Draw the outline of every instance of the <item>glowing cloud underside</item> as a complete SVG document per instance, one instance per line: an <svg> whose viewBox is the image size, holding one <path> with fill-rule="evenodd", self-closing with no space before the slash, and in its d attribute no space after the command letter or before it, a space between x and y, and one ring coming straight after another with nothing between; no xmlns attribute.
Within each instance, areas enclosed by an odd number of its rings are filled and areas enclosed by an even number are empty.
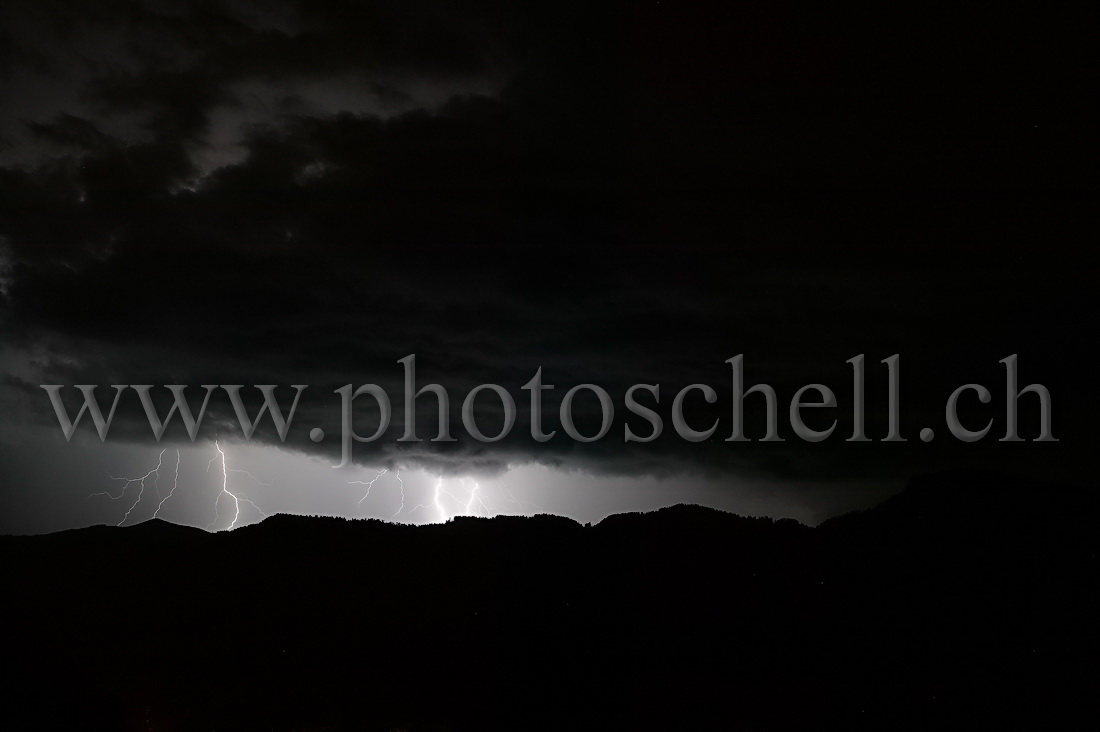
<svg viewBox="0 0 1100 732"><path fill-rule="evenodd" d="M351 513L362 515L372 497L377 497L376 486L395 493L396 509L385 514L388 519L423 523L427 515L430 523L443 523L458 515L491 517L500 514L505 503L518 508L524 513L545 511L539 504L516 499L506 486L490 484L488 490L472 478L445 479L442 475L435 476L430 488L407 484L400 468L382 468L366 479L347 481L349 485L365 486ZM231 458L216 439L213 444L215 453L206 464L208 475L216 465L221 468L213 501L213 519L205 525L205 530L231 530L240 526L250 510L261 520L269 515L231 480L233 474L243 475L261 486L271 486L248 471L231 467ZM132 497L117 526L136 522L140 505L152 488L157 500L150 518L160 518L163 513L172 513L174 504L178 504L181 473L181 453L177 449L170 490L163 494L160 489L160 472L166 468L164 457L167 448L158 453L156 465L144 474L136 477L117 477L108 473L108 478L121 483L121 490L109 490L93 493L88 497L105 496L114 501ZM410 487L415 491L428 490L419 503L410 502Z"/></svg>

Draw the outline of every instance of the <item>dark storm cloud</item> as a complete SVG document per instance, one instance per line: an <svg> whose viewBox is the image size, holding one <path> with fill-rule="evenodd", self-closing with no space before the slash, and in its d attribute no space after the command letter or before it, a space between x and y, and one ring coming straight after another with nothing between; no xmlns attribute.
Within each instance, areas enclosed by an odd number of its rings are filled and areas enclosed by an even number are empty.
<svg viewBox="0 0 1100 732"><path fill-rule="evenodd" d="M29 122L28 127L35 138L51 143L62 149L87 152L119 143L103 132L90 120L70 114L61 114L54 120L47 122Z"/></svg>
<svg viewBox="0 0 1100 732"><path fill-rule="evenodd" d="M500 444L398 445L389 438L357 448L356 456L487 471L530 460L613 473L663 475L682 470L759 472L786 477L876 475L907 469L932 447L845 446L846 416L831 443L767 445L688 444L669 434L668 404L681 387L701 381L719 389L719 404L689 407L693 425L723 418L718 436L728 435L728 357L745 352L748 384L766 380L780 392L780 414L799 385L824 381L846 405L851 377L845 359L867 352L873 417L885 411L883 357L903 353L910 431L942 421L942 402L955 386L982 378L997 394L1000 358L1018 351L1030 373L1081 384L1082 347L1068 312L1087 311L1089 271L1075 266L1083 167L1068 138L1046 136L1070 117L1043 84L1076 68L977 35L977 25L940 32L928 17L916 31L900 13L864 27L854 17L763 8L656 9L604 3L592 8L402 3L205 4L193 8L137 3L106 6L87 22L108 29L91 44L106 60L64 68L85 108L23 121L22 130L50 150L45 160L0 171L1 231L10 262L1 322L21 375L5 382L24 419L54 420L38 383L308 383L297 424L334 430L337 385L372 381L388 388L400 422L400 357L417 353L420 383L437 381L450 388L456 437L461 400L476 383L508 386L522 411L512 437ZM583 447L560 437L541 446L527 438L525 384L539 366L557 389L547 397L548 429L557 428L556 402L575 383L596 382L614 395L619 417L605 441ZM667 439L641 449L622 443L623 392L632 383L660 383ZM143 415L133 399L119 408L116 434L149 439ZM80 34L71 18L42 25L35 41ZM336 445L315 446L297 429L293 447L335 455ZM213 405L214 426L227 429L232 415L224 401ZM424 399L420 433L434 435L431 399ZM902 45L871 39L885 27ZM257 434L274 441L269 422Z"/></svg>

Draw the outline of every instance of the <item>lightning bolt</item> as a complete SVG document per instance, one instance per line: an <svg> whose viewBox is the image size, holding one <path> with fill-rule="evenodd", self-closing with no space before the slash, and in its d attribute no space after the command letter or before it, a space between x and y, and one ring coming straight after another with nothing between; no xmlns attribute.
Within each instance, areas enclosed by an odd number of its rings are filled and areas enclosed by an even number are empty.
<svg viewBox="0 0 1100 732"><path fill-rule="evenodd" d="M439 476L434 486L433 497L432 504L419 504L409 511L410 515L418 510L423 509L435 508L439 516L439 523L445 523L448 519L448 514L441 500L442 494L446 492L443 488L442 483L442 476Z"/></svg>
<svg viewBox="0 0 1100 732"><path fill-rule="evenodd" d="M369 497L371 489L376 481L388 472L388 469L384 468L373 478L368 482L361 481L349 481L348 484L353 484L366 485L367 487L366 491L357 503L357 507L361 507L361 504Z"/></svg>
<svg viewBox="0 0 1100 732"><path fill-rule="evenodd" d="M157 518L163 506L173 495L178 485L180 458L179 450L176 450L177 454L177 460L175 468L174 480L171 490L166 497L162 499L153 515L153 518Z"/></svg>
<svg viewBox="0 0 1100 732"><path fill-rule="evenodd" d="M480 505L487 515L491 515L492 513L489 508L479 494L479 484L471 480L472 488L468 487L466 478L461 478L460 483L470 494L465 506L465 515L472 515L475 500Z"/></svg>
<svg viewBox="0 0 1100 732"><path fill-rule="evenodd" d="M266 518L267 514L242 491L238 491L236 495L239 502L244 503L250 506L259 513L261 517ZM270 482L264 482L248 471L237 469L228 469L228 473L236 473L245 475L258 484L265 487L272 487L274 481Z"/></svg>
<svg viewBox="0 0 1100 732"><path fill-rule="evenodd" d="M369 481L348 481L348 485L366 485L366 490L357 503L357 508L361 508L363 502L370 496L371 490L376 482L385 475L390 472L388 468L383 468ZM400 500L399 507L393 515L395 517L402 513L405 507L405 497L404 482L400 475L400 469L397 469L394 474L398 484Z"/></svg>
<svg viewBox="0 0 1100 732"><path fill-rule="evenodd" d="M450 491L445 488L441 485L439 485L436 492L438 498L438 493L446 496L456 503L461 504L463 503L463 500Z"/></svg>
<svg viewBox="0 0 1100 732"><path fill-rule="evenodd" d="M446 488L441 475L435 483L432 504L419 504L407 513L411 514L422 509L426 510L434 507L441 522L446 522L450 517L450 513L444 504L445 497L461 508L463 515L475 515L492 517L497 514L489 497L481 488L480 484L471 478L465 477L459 479L459 483L465 493L465 497L457 495ZM532 509L538 513L546 510L533 502L517 499L506 486L499 486L500 500L524 509Z"/></svg>
<svg viewBox="0 0 1100 732"><path fill-rule="evenodd" d="M408 513L410 515L421 509L427 509L431 507L427 504L420 503L413 507ZM439 482L436 485L436 504L438 507L438 500ZM441 475L439 479L441 482Z"/></svg>
<svg viewBox="0 0 1100 732"><path fill-rule="evenodd" d="M400 469L398 469L395 476L399 484L400 498L400 506L394 514L395 517L403 511L405 504L405 500L404 483L400 477Z"/></svg>
<svg viewBox="0 0 1100 732"><path fill-rule="evenodd" d="M110 491L104 491L91 494L88 498L104 495L113 500L119 500L125 495L131 484L138 483L139 489L137 497L128 509L122 519L117 525L121 526L126 521L142 499L144 492L146 480L151 476L156 475L154 482L155 487L159 479L159 471L162 465L162 459L165 451L163 448L158 456L157 466L139 478L119 478L108 473L109 479L125 482L118 496L113 495Z"/></svg>
<svg viewBox="0 0 1100 732"><path fill-rule="evenodd" d="M249 471L237 469L229 469L228 472L231 473L237 473L247 475L251 479L260 485L267 487L272 487L274 482L265 482L256 477L251 473Z"/></svg>
<svg viewBox="0 0 1100 732"><path fill-rule="evenodd" d="M445 523L448 519L448 515L445 508L442 503L441 499L442 485L442 476L439 476L436 483L433 499L434 504L439 514L441 523Z"/></svg>
<svg viewBox="0 0 1100 732"><path fill-rule="evenodd" d="M482 515L490 517L498 515L486 492L482 490L479 483L468 477L459 478L459 482L466 494L465 498L461 498L445 488L441 478L437 481L435 492L435 503L445 520L447 512L442 508L441 497L446 496L459 505L463 507L464 515ZM500 500L518 507L522 510L533 510L539 513L546 512L543 507L533 502L519 499L504 485L498 486ZM493 497L494 503L498 498Z"/></svg>
<svg viewBox="0 0 1100 732"><path fill-rule="evenodd" d="M107 473L109 479L122 482L122 487L117 495L109 490L92 493L88 497L105 496L116 501L124 498L129 491L130 486L136 483L138 487L137 495L117 525L122 526L130 517L143 499L149 478L153 476L153 486L160 500L151 518L158 518L164 506L174 495L179 485L181 458L180 450L176 449L176 460L171 490L165 496L161 495L159 488L159 473L163 466L163 456L167 448L158 453L158 461L155 467L142 476L133 478L119 477ZM228 468L226 455L216 439L215 446L217 453L208 463L207 472L220 458L222 471L222 484L214 505L215 516L213 522L206 527L209 531L220 519L219 506L224 493L234 502L234 516L227 529L235 528L240 518L242 504L251 507L262 517L266 518L268 514L264 511L242 491L236 489L230 490L228 480L230 473L238 473L246 475L259 484L269 487L273 484L262 481L248 471Z"/></svg>
<svg viewBox="0 0 1100 732"><path fill-rule="evenodd" d="M219 442L215 439L215 445L218 455L210 460L207 467L208 472L215 461L220 458L223 480L221 490L215 499L215 519L206 527L209 531L218 521L220 514L218 507L223 494L227 495L234 501L234 516L226 530L233 530L240 516L240 507L242 503L252 506L262 516L266 518L267 514L242 493L234 493L228 489L228 472L236 472L247 473L247 471L231 471L227 468L226 455L220 447ZM249 474L255 480L259 481Z"/></svg>

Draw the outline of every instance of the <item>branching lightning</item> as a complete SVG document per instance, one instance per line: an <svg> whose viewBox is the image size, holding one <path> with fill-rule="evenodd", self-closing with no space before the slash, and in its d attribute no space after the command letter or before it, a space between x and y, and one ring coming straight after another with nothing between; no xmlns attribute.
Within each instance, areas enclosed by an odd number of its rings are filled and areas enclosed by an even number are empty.
<svg viewBox="0 0 1100 732"><path fill-rule="evenodd" d="M254 481L260 485L267 487L272 487L274 483L270 482L266 482L262 481L254 476L253 474L248 471L239 469L229 469L228 472L231 473L236 473L243 474L247 476Z"/></svg>
<svg viewBox="0 0 1100 732"><path fill-rule="evenodd" d="M512 504L524 512L544 512L543 508L533 502L517 499L505 485L492 486L487 493L478 482L469 477L458 478L457 484L462 489L456 495L454 483L449 487L441 474L435 480L430 501L407 508L408 496L401 468L383 468L368 480L347 481L351 485L366 486L356 505L360 510L370 496L376 483L391 472L396 482L398 505L391 517L410 516L418 511L435 512L437 522L445 523L456 515L493 517L499 513L502 503ZM233 503L232 516L224 530L232 530L240 524L243 504L265 519L269 515L239 488L230 487L230 474L242 474L262 486L273 486L268 482L264 482L248 471L229 467L229 458L217 439L214 444L216 453L207 463L207 473L217 462L221 469L221 483L214 499L214 518L205 528L211 531L222 519L222 505L225 498ZM163 457L167 449L161 449L155 467L139 477L117 477L108 473L109 479L122 482L122 488L117 494L109 490L94 493L90 496L105 496L116 501L128 496L131 485L137 484L137 493L117 525L122 526L130 519L143 499L150 477L159 500L151 518L158 518L168 501L174 497L180 483L181 453L177 450L172 486L165 496L159 489L160 472L164 466Z"/></svg>
<svg viewBox="0 0 1100 732"><path fill-rule="evenodd" d="M404 509L405 503L404 483L400 476L400 468L396 472L395 476L399 484L400 503L398 508L394 515L395 517L401 513Z"/></svg>
<svg viewBox="0 0 1100 732"><path fill-rule="evenodd" d="M266 518L267 514L241 492L234 493L228 489L228 476L230 472L246 473L255 480L264 485L269 485L260 481L245 470L228 470L226 456L216 439L214 444L219 455L209 460L207 468L208 472L215 461L220 459L223 478L221 490L217 495L214 506L215 512L215 519L206 527L209 531L218 521L220 514L218 507L223 494L227 495L234 501L234 513L233 518L226 530L232 530L235 526L240 517L240 507L243 502L256 510L262 516Z"/></svg>
<svg viewBox="0 0 1100 732"><path fill-rule="evenodd" d="M228 473L226 467L225 456L216 439L215 444L216 449L220 456L223 479L221 491L216 497L214 506L215 512L214 520L205 527L209 530L217 523L219 516L218 506L222 493L229 495L234 502L234 517L228 528L233 528L239 516L240 503L238 498L227 489L228 479ZM218 459L217 455L208 462L207 470L208 472L212 464Z"/></svg>
<svg viewBox="0 0 1100 732"><path fill-rule="evenodd" d="M155 475L154 482L155 487L159 479L159 471L162 465L162 459L165 451L163 448L158 456L157 466L139 478L120 478L107 473L110 479L124 482L122 489L117 497L108 491L104 491L91 494L89 498L96 496L105 495L113 500L119 500L125 495L130 485L136 482L139 486L138 495L117 525L120 526L128 519L132 512L142 500L144 493L146 480L151 476Z"/></svg>
<svg viewBox="0 0 1100 732"><path fill-rule="evenodd" d="M480 487L478 483L471 480L472 488L467 485L467 478L462 478L459 483L469 492L469 497L465 506L465 515L472 515L475 502L481 506L484 510L486 515L492 515L492 512L479 493Z"/></svg>
<svg viewBox="0 0 1100 732"><path fill-rule="evenodd" d="M376 482L385 475L390 472L388 468L382 468L370 481L348 481L348 485L366 485L366 490L357 503L357 508L361 508L364 501L370 496L371 490ZM394 518L404 512L405 506L405 495L404 482L400 475L401 471L398 469L393 473L398 484L399 498L399 505L396 511L392 514Z"/></svg>
<svg viewBox="0 0 1100 732"><path fill-rule="evenodd" d="M122 526L129 519L143 499L149 479L153 477L153 486L159 500L151 518L158 518L168 501L173 498L179 486L180 480L181 452L176 449L176 460L171 488L166 495L162 495L159 488L160 471L163 467L163 456L167 449L161 450L155 467L142 476L133 478L117 477L108 472L109 479L122 482L122 489L116 494L109 490L93 493L88 497L105 496L116 501L126 497L131 485L137 484L138 488L136 496L117 525ZM227 529L235 528L240 519L242 504L250 507L262 517L267 517L266 513L242 491L229 488L229 473L240 473L246 475L261 485L270 486L247 471L228 468L227 457L220 445L216 440L214 444L217 454L207 463L207 472L217 461L221 461L222 482L214 503L214 521L206 527L209 531L220 519L219 508L223 495L227 495L234 503L233 518Z"/></svg>
<svg viewBox="0 0 1100 732"><path fill-rule="evenodd" d="M442 476L439 476L435 485L433 500L435 506L439 514L440 522L446 522L448 517L447 513L441 501L441 493L443 492L442 483Z"/></svg>
<svg viewBox="0 0 1100 732"><path fill-rule="evenodd" d="M357 503L357 507L361 507L362 503L369 497L371 489L376 481L388 472L388 469L384 468L373 478L368 482L361 481L349 481L349 484L367 485L366 491Z"/></svg>
<svg viewBox="0 0 1100 732"><path fill-rule="evenodd" d="M445 497L456 505L461 507L462 515L470 516L475 515L491 517L500 513L494 507L487 494L482 489L479 483L470 478L464 477L458 481L464 492L464 496L457 495L445 487L442 475L438 476L434 486L431 504L421 503L412 508L407 514L412 514L421 509L426 510L434 508L440 522L447 522L453 514L447 508L444 502ZM500 500L526 510L532 510L538 513L545 512L544 508L530 501L517 499L507 487L499 485Z"/></svg>
<svg viewBox="0 0 1100 732"><path fill-rule="evenodd" d="M153 518L157 518L164 505L173 495L178 485L179 477L180 455L179 450L176 450L177 456L173 484L171 490L166 497L162 499L153 515Z"/></svg>

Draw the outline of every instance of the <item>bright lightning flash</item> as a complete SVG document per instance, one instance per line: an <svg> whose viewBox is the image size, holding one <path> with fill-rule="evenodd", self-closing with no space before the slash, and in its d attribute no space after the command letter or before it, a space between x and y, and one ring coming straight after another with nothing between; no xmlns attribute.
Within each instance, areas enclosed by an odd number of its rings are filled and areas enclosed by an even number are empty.
<svg viewBox="0 0 1100 732"><path fill-rule="evenodd" d="M159 452L157 465L145 474L136 478L116 477L108 473L109 478L123 483L122 488L117 495L108 490L91 494L89 498L95 496L106 496L112 500L120 500L126 495L131 485L138 484L137 495L117 525L122 526L131 516L143 499L148 479L153 477L153 487L160 499L151 518L158 518L165 505L174 495L179 485L181 457L180 451L176 449L176 462L171 490L162 497L159 487L159 473L163 466L163 456L167 449L163 449ZM227 529L235 528L240 518L242 504L250 506L262 517L267 517L266 513L240 490L229 488L229 473L240 473L246 475L261 485L270 486L270 483L264 483L247 471L228 468L226 455L216 440L215 447L218 454L208 462L207 471L220 458L222 471L222 484L214 505L215 517L213 522L207 526L208 531L220 518L219 507L223 494L228 496L234 502L234 516Z"/></svg>
<svg viewBox="0 0 1100 732"><path fill-rule="evenodd" d="M159 478L159 471L162 465L162 460L165 450L162 449L158 456L157 466L139 478L120 478L107 473L110 479L124 482L122 489L117 496L108 491L104 491L91 494L89 498L96 496L105 495L113 500L119 500L125 495L130 485L135 483L139 485L138 495L117 525L121 526L130 516L132 512L142 500L144 493L146 481L150 476L154 476L154 488L159 492L157 485Z"/></svg>
<svg viewBox="0 0 1100 732"><path fill-rule="evenodd" d="M176 450L177 456L173 484L171 490L166 497L162 499L153 515L153 518L157 518L165 503L173 496L178 485L179 476L180 456L179 450Z"/></svg>
<svg viewBox="0 0 1100 732"><path fill-rule="evenodd" d="M465 492L464 496L457 495L445 487L443 476L438 476L434 484L431 504L419 504L408 511L410 515L421 509L428 510L434 508L440 522L445 524L454 514L445 506L444 497L460 507L461 515L493 517L500 512L493 507L496 497L492 503L479 483L470 478L459 478L459 484ZM543 507L533 502L517 499L506 486L498 485L499 500L518 507L523 511L546 512Z"/></svg>
<svg viewBox="0 0 1100 732"><path fill-rule="evenodd" d="M371 490L376 482L385 475L390 472L388 468L382 468L370 481L348 481L348 485L366 485L366 490L357 503L357 508L361 508L364 501L370 496ZM404 511L405 505L405 495L404 482L400 475L401 471L397 469L394 474L396 480L398 484L400 501L399 506L392 516L396 517Z"/></svg>
<svg viewBox="0 0 1100 732"><path fill-rule="evenodd" d="M208 472L215 461L220 459L223 478L221 490L215 499L215 519L207 526L208 530L215 525L220 517L218 506L223 494L227 495L234 501L234 513L233 518L226 530L233 530L240 516L240 507L242 503L249 505L257 511L261 516L266 518L267 514L241 492L234 493L228 489L228 472L246 473L255 480L259 481L245 471L227 469L226 456L216 439L214 444L219 455L209 460L207 468Z"/></svg>

